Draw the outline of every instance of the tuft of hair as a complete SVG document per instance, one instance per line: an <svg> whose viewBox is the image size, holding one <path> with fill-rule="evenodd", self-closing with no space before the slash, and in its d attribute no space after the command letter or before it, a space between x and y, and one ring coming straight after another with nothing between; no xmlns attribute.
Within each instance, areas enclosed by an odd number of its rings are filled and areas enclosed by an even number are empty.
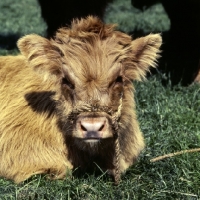
<svg viewBox="0 0 200 200"><path fill-rule="evenodd" d="M74 19L72 22L70 27L63 27L59 29L55 37L55 38L59 38L60 34L62 35L65 34L69 36L69 37L78 38L86 38L94 36L95 34L102 39L106 38L113 34L113 32L117 26L116 24L104 24L101 20L101 19L95 16L87 16L89 17L78 19Z"/></svg>

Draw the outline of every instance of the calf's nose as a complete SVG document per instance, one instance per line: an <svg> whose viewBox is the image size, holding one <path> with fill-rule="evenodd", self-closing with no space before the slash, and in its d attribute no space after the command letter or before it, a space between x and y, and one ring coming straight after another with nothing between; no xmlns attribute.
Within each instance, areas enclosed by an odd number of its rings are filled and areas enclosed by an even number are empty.
<svg viewBox="0 0 200 200"><path fill-rule="evenodd" d="M106 118L104 117L101 117L97 118L84 118L80 120L80 123L79 130L82 134L82 137L85 139L90 139L94 138L99 139L103 137L104 137L104 133L106 132L107 128L107 123L108 123Z"/></svg>
<svg viewBox="0 0 200 200"><path fill-rule="evenodd" d="M82 131L87 131L87 132L91 131L95 132L102 131L105 125L105 121L91 122L85 121L81 121L81 127Z"/></svg>

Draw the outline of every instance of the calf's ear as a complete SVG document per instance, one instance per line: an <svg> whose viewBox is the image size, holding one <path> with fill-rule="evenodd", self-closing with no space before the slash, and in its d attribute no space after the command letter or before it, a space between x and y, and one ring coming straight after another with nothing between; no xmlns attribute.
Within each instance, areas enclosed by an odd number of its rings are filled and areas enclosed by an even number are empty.
<svg viewBox="0 0 200 200"><path fill-rule="evenodd" d="M60 60L61 55L59 53L59 49L51 44L51 41L38 35L31 34L33 35L28 35L23 37L19 40L17 44L20 51L26 58L28 61L28 65L34 69L34 70L39 72L40 74L44 74L45 76L50 75L59 75L61 74L60 65L61 67Z"/></svg>
<svg viewBox="0 0 200 200"><path fill-rule="evenodd" d="M150 35L136 39L131 42L132 51L131 53L133 57L134 69L132 75L132 79L139 80L140 80L145 77L147 72L148 72L150 67L156 67L157 61L157 59L161 56L159 55L160 51L159 49L162 43L162 39L160 35L161 34L150 34Z"/></svg>

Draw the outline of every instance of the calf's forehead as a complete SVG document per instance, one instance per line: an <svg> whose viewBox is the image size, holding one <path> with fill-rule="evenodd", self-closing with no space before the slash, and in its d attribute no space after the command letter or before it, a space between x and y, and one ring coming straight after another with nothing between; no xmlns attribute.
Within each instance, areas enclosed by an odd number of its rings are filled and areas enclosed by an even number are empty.
<svg viewBox="0 0 200 200"><path fill-rule="evenodd" d="M59 46L62 50L64 56L63 56L62 60L64 64L64 70L70 70L70 73L73 73L80 78L91 78L95 79L99 78L103 79L113 75L119 72L121 67L120 60L120 56L123 55L123 46L119 44L111 38L112 39L100 40L97 39L89 42L84 42L73 40L64 46Z"/></svg>

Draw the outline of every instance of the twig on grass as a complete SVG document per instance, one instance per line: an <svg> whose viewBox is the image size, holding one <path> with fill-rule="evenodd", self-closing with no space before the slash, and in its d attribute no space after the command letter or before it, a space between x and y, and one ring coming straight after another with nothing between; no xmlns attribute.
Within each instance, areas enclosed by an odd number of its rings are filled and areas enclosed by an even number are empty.
<svg viewBox="0 0 200 200"><path fill-rule="evenodd" d="M199 197L195 194L186 193L182 192L170 191L160 191L157 193L164 193L175 194L187 196L192 197L196 197L197 198Z"/></svg>
<svg viewBox="0 0 200 200"><path fill-rule="evenodd" d="M200 151L200 148L194 148L196 149L183 150L178 152L166 154L161 156L159 156L150 160L150 162L154 162L165 159L166 158L172 157L186 153L189 153L196 152Z"/></svg>

